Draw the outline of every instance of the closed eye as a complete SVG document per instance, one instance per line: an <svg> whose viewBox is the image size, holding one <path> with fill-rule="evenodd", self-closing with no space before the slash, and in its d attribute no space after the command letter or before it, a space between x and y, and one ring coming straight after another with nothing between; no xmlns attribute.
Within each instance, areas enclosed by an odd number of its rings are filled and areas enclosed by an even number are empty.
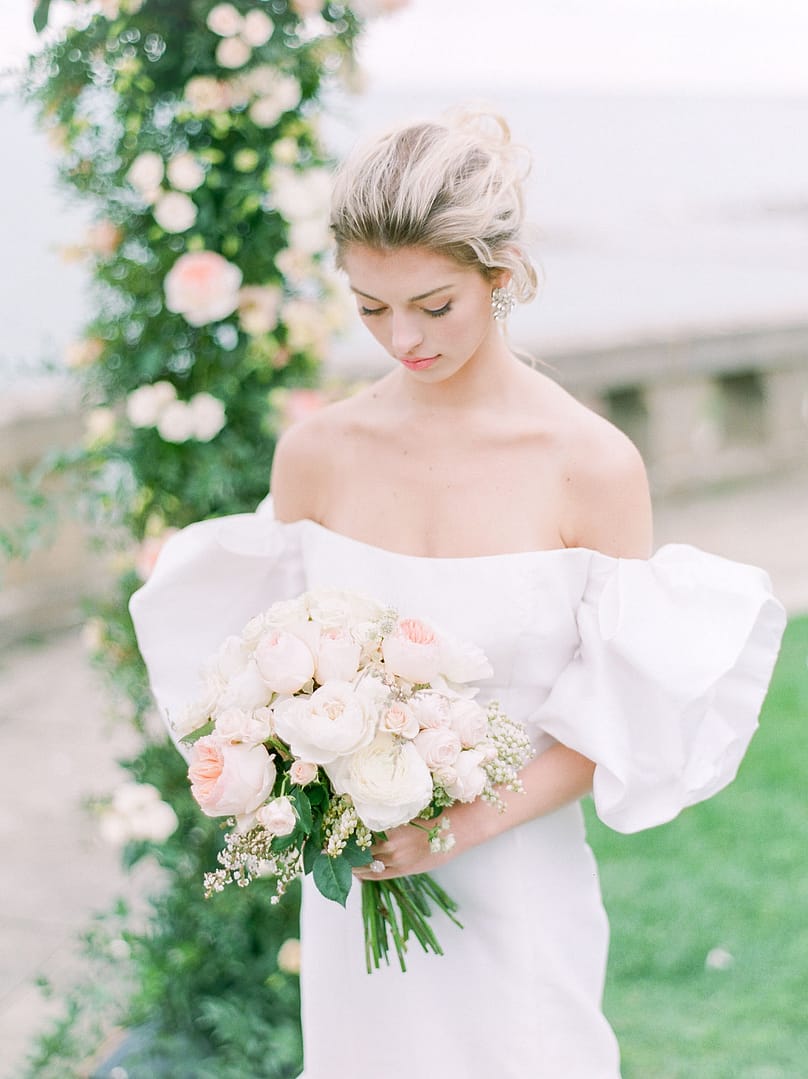
<svg viewBox="0 0 808 1079"><path fill-rule="evenodd" d="M449 301L439 309L433 309L425 308L426 313L435 318L440 317L446 314L451 310L452 302Z"/></svg>
<svg viewBox="0 0 808 1079"><path fill-rule="evenodd" d="M382 307L372 309L364 306L360 306L360 314L363 316L369 316L381 314L386 308Z"/></svg>

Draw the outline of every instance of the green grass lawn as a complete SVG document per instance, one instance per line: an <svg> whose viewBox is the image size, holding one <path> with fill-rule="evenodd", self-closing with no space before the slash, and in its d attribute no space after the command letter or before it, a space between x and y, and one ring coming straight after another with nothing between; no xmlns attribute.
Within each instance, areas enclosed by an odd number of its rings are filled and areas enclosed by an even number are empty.
<svg viewBox="0 0 808 1079"><path fill-rule="evenodd" d="M808 617L790 623L759 729L734 785L710 801L692 808L669 825L633 836L621 836L600 825L588 807L590 840L600 863L604 896L613 929L605 1007L622 1045L624 1079L808 1079ZM706 969L705 958L715 948L725 949L734 959L726 969Z"/></svg>

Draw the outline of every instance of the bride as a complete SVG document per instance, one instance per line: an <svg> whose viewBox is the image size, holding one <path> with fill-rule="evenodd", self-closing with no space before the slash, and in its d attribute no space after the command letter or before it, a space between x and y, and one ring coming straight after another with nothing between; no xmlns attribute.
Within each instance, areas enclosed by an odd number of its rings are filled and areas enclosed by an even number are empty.
<svg viewBox="0 0 808 1079"><path fill-rule="evenodd" d="M619 1079L619 1049L601 1009L608 930L578 800L591 791L601 819L624 832L660 824L731 781L751 737L774 663L785 618L761 571L681 546L667 546L653 556L650 502L643 463L629 439L513 354L502 328L514 303L532 300L537 282L522 240L524 160L501 120L467 114L448 122L403 126L358 148L337 174L331 214L339 265L346 275L363 323L395 363L390 373L349 399L329 407L289 430L276 449L269 502L258 513L196 524L169 542L151 579L133 600L132 612L158 703L166 714L192 695L197 667L223 638L272 601L320 586L356 588L481 645L495 668L479 695L525 723L537 754L523 772L524 794L506 794L503 814L481 801L451 808L452 851L432 854L423 830L403 825L373 848L374 861L355 875L379 879L430 871L459 903L463 930L435 914L443 958L411 951L406 975L394 967L365 973L358 887L343 911L304 882L302 983L305 1079Z"/></svg>

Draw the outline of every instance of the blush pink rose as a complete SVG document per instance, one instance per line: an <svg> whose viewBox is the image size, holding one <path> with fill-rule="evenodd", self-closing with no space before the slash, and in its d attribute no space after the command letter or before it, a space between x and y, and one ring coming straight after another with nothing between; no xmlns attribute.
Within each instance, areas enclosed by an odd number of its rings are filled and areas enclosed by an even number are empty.
<svg viewBox="0 0 808 1079"><path fill-rule="evenodd" d="M452 768L456 777L453 782L444 786L450 797L463 802L470 802L476 799L482 793L487 779L486 774L481 766L485 758L483 753L473 749L461 751Z"/></svg>
<svg viewBox="0 0 808 1079"><path fill-rule="evenodd" d="M415 747L431 771L441 770L452 767L455 763L461 751L461 742L457 733L449 727L424 730L415 738L414 743Z"/></svg>
<svg viewBox="0 0 808 1079"><path fill-rule="evenodd" d="M382 653L385 664L389 672L407 681L414 683L428 684L438 675L440 660L440 650L438 638L430 626L416 619L401 619L397 623L392 633L385 637L382 643Z"/></svg>
<svg viewBox="0 0 808 1079"><path fill-rule="evenodd" d="M383 712L380 722L380 730L409 739L415 738L419 732L419 723L412 709L402 702L395 702Z"/></svg>
<svg viewBox="0 0 808 1079"><path fill-rule="evenodd" d="M308 761L298 759L293 761L289 769L289 778L291 783L300 786L305 786L316 778L319 770L317 765Z"/></svg>
<svg viewBox="0 0 808 1079"><path fill-rule="evenodd" d="M285 836L294 831L297 821L297 815L291 802L287 797L283 796L273 800L259 809L256 815L258 822L269 832L275 836Z"/></svg>
<svg viewBox="0 0 808 1079"><path fill-rule="evenodd" d="M488 731L488 720L486 711L473 700L459 699L453 701L450 707L451 728L458 734L464 749L474 748L486 738Z"/></svg>
<svg viewBox="0 0 808 1079"><path fill-rule="evenodd" d="M190 325L198 326L221 320L234 312L238 306L242 274L240 269L220 255L211 251L195 251L184 254L177 260L165 279L166 308L182 315Z"/></svg>
<svg viewBox="0 0 808 1079"><path fill-rule="evenodd" d="M261 676L272 691L279 694L295 694L314 676L315 662L312 653L307 645L292 633L269 631L259 641L255 650L255 661Z"/></svg>
<svg viewBox="0 0 808 1079"><path fill-rule="evenodd" d="M316 660L315 675L317 682L321 685L330 681L350 682L357 674L361 656L361 645L353 640L350 633L337 629L323 631L320 637Z"/></svg>
<svg viewBox="0 0 808 1079"><path fill-rule="evenodd" d="M231 745L215 736L210 735L199 739L191 749L188 775L193 796L205 814L212 817L249 814L255 811L271 792L276 776L274 761L263 746Z"/></svg>

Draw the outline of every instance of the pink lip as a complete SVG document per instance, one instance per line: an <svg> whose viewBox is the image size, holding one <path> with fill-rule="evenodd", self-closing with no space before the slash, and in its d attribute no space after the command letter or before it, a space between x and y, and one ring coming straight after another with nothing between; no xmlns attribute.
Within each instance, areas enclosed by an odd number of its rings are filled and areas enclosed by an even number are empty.
<svg viewBox="0 0 808 1079"><path fill-rule="evenodd" d="M439 354L431 357L403 357L399 358L401 363L410 370L419 371L429 369L439 358Z"/></svg>

